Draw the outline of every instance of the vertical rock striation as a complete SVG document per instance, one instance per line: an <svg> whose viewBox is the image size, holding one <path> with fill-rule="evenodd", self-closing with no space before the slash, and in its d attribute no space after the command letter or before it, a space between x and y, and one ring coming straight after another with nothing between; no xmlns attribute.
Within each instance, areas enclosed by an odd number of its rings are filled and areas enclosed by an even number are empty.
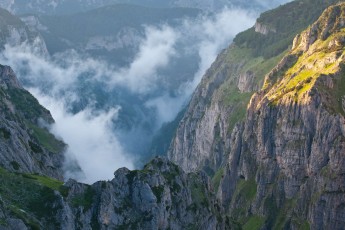
<svg viewBox="0 0 345 230"><path fill-rule="evenodd" d="M324 229L328 228L341 229L345 223L341 217L345 211L345 178L344 174L345 162L345 108L342 102L345 94L344 87L345 78L344 71L345 57L343 41L345 37L344 29L345 11L345 3L328 8L316 23L296 38L294 48L271 73L266 76L264 88L251 98L245 122L233 131L234 138L224 176L221 182L218 195L224 206L229 210L230 214L240 222L245 223L252 216L256 216L263 221L261 223L264 228L287 229L298 229L304 226L308 226L312 229ZM245 193L245 188L253 192L249 195Z"/></svg>

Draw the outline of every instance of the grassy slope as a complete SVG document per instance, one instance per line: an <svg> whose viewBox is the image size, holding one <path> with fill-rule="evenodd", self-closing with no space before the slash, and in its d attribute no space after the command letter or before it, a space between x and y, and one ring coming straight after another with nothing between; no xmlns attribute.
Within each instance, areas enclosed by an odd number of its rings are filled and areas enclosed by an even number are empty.
<svg viewBox="0 0 345 230"><path fill-rule="evenodd" d="M256 33L254 27L237 35L234 40L234 44L229 48L226 55L229 63L235 63L243 65L240 71L240 74L250 71L254 73L256 82L260 88L263 84L264 77L282 59L289 49L295 36L316 20L320 16L324 9L339 1L335 0L298 0L281 6L276 9L265 12L258 18L258 22L276 29L276 33L272 32L266 35ZM254 92L245 93L241 93L238 89L233 79L229 79L220 89L221 99L225 106L230 106L234 108L232 113L229 116L229 130L231 131L236 123L244 119L247 105L253 93Z"/></svg>
<svg viewBox="0 0 345 230"><path fill-rule="evenodd" d="M22 220L25 224L33 229L39 229L39 219L43 218L51 223L47 224L53 227L58 227L60 223L56 223L54 217L57 207L54 207L54 203L59 198L54 192L54 190L59 190L63 188L63 182L58 181L47 177L37 175L25 174L17 174L8 172L4 169L0 168L0 191L1 203L4 208L8 210L10 215ZM6 219L3 219L0 223L0 225L6 225Z"/></svg>
<svg viewBox="0 0 345 230"><path fill-rule="evenodd" d="M288 4L262 14L258 21L263 24L276 28L276 33L271 33L264 35L255 32L253 28L239 34L234 40L234 44L227 51L228 63L242 63L241 74L251 70L255 75L257 84L261 87L266 74L271 71L284 56L288 53L294 37L305 29L311 24L318 19L324 9L339 1L327 1L300 0ZM235 123L244 119L247 105L253 93L242 93L237 89L236 84L233 79L229 79L220 89L221 98L225 106L235 106L234 113L229 114L229 121L230 125L229 129L233 128ZM241 199L245 209L249 207L255 193L255 181L249 181L244 182L240 181L237 185L236 191L234 195L235 199ZM259 216L248 217L245 211L238 210L238 216L235 217L235 221L242 225L244 229L260 229L266 220ZM285 86L298 88L299 93L303 93L310 85L302 83L314 82L314 78L309 78L315 74L304 70L299 72L297 80L289 81ZM308 58L301 57L302 62L312 62L320 58L320 55L327 56L328 54L320 52ZM283 224L285 220L278 211L274 220L275 225L279 226ZM331 64L322 69L324 73L332 73L336 71ZM299 220L301 228L308 226L308 222L302 222ZM288 201L285 208L290 209ZM212 180L217 181L219 175ZM337 88L342 88L342 84ZM334 93L340 92L340 89Z"/></svg>

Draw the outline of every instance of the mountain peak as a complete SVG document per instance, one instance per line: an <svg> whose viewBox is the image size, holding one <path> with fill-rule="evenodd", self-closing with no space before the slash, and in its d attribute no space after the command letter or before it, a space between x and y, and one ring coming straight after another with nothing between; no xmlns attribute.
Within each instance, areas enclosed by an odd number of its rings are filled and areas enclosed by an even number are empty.
<svg viewBox="0 0 345 230"><path fill-rule="evenodd" d="M5 87L8 88L22 88L22 87L15 74L11 67L7 66L0 65L0 85Z"/></svg>
<svg viewBox="0 0 345 230"><path fill-rule="evenodd" d="M342 84L336 84L342 80L336 75L343 70L343 65L345 62L345 56L343 48L345 41L345 2L328 8L316 22L303 32L295 37L292 49L288 55L281 61L279 65L266 76L264 88L265 96L268 103L273 104L286 103L291 100L301 103L307 103L309 101L309 96L315 94L315 90L319 92L324 91L325 87L337 92L336 88ZM330 80L324 81L325 77Z"/></svg>
<svg viewBox="0 0 345 230"><path fill-rule="evenodd" d="M305 31L302 34L295 37L292 50L298 51L302 50L303 51L307 51L311 45L315 43L318 40L326 41L330 36L335 39L332 39L329 48L334 45L338 44L338 46L343 45L345 38L345 33L343 30L345 26L345 3L339 3L339 4L332 6L325 10L318 20L313 24Z"/></svg>

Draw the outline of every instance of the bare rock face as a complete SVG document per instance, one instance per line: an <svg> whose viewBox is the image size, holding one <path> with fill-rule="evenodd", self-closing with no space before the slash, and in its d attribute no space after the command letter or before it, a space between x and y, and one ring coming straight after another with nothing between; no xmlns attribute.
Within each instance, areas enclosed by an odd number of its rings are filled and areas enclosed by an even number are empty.
<svg viewBox="0 0 345 230"><path fill-rule="evenodd" d="M274 33L276 32L276 29L267 25L257 22L256 21L255 28L255 32L265 35L266 35L271 32Z"/></svg>
<svg viewBox="0 0 345 230"><path fill-rule="evenodd" d="M225 60L229 50L224 50L218 57L216 61L207 72L201 83L196 90L189 105L188 109L179 125L176 135L172 142L168 153L169 159L179 165L187 172L198 170L204 166L213 170L219 166L223 160L225 153L226 143L221 141L227 139L228 131L228 115L235 108L231 106L227 107L223 106L222 99L222 95L217 95L222 84L229 78L233 81L237 81L237 77L241 74L239 72L242 63L236 63L229 65Z"/></svg>
<svg viewBox="0 0 345 230"><path fill-rule="evenodd" d="M0 8L0 20L1 18L0 27L0 50L4 49L5 45L12 46L17 46L25 43L35 48L36 51L43 55L48 55L48 53L45 42L39 33L32 27L26 26L23 21L6 10Z"/></svg>
<svg viewBox="0 0 345 230"><path fill-rule="evenodd" d="M247 92L251 92L259 90L258 85L255 81L255 74L251 71L246 71L245 73L241 74L240 75L238 81L238 87L241 93Z"/></svg>
<svg viewBox="0 0 345 230"><path fill-rule="evenodd" d="M206 175L202 174L185 174L182 169L166 160L162 159L156 158L139 171L130 171L124 168L117 170L112 181L104 182L98 182L91 186L80 184L71 180L64 184L69 194L64 198L57 202L61 204L56 206L64 207L58 213L56 217L58 222L63 223L62 229L182 229L186 229L190 228L201 229L230 229L230 224L225 224L225 220L221 215L221 208L216 200L209 181Z"/></svg>
<svg viewBox="0 0 345 230"><path fill-rule="evenodd" d="M63 163L63 150L65 145L60 141L56 140L55 137L39 124L44 123L52 123L53 121L49 111L40 106L38 102L30 93L23 89L11 68L7 66L0 66L0 91L1 93L0 100L0 166L10 171L16 172L35 173L46 175L59 179L63 179L62 165Z"/></svg>
<svg viewBox="0 0 345 230"><path fill-rule="evenodd" d="M218 195L224 205L235 219L240 219L249 216L259 216L263 229L298 229L305 225L313 229L342 229L345 223L341 217L345 211L345 179L344 175L345 161L345 126L344 109L342 101L344 93L343 89L345 56L343 54L343 46L328 48L329 43L343 36L345 4L339 4L326 10L317 22L311 26L313 33L309 29L297 38L301 42L289 54L295 62L284 62L267 77L268 86L253 96L249 105L245 122L233 131L234 140L231 144L231 149L226 169L220 186ZM331 67L319 63L327 63L330 57L334 57Z"/></svg>

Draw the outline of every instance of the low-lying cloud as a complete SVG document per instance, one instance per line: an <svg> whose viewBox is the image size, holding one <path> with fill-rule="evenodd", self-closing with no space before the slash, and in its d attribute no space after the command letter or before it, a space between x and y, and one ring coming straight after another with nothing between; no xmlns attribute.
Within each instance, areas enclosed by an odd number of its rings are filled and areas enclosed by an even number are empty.
<svg viewBox="0 0 345 230"><path fill-rule="evenodd" d="M31 45L25 44L14 47L7 46L0 56L0 63L9 65L17 72L19 77L44 106L50 110L56 122L51 128L52 132L63 139L69 145L66 155L66 178L72 177L85 182L91 183L97 180L112 178L115 170L120 167L133 168L136 162L126 151L126 146L119 142L118 136L122 133L112 125L121 111L121 107L106 108L96 111L91 98L82 109L75 111L70 107L82 99L78 89L79 84L85 83L91 85L100 83L107 86L102 90L109 92L120 88L128 90L132 95L145 96L146 100L143 106L156 110L156 117L155 124L149 124L157 129L164 123L172 121L187 102L205 72L215 59L220 50L228 46L235 34L253 25L255 21L255 14L239 9L225 9L218 14L211 16L204 16L192 21L185 21L175 28L167 25L154 26L146 25L144 34L137 54L129 65L118 68L110 63L90 57L83 56L76 51L72 50L49 57L41 54ZM161 84L165 69L173 61L179 58L187 50L199 56L198 70L195 71L194 75L182 80L178 89L173 92L158 92L164 88ZM84 177L76 173L71 166L75 158L84 173ZM135 127L131 132L136 133Z"/></svg>
<svg viewBox="0 0 345 230"><path fill-rule="evenodd" d="M193 92L201 80L206 71L215 60L220 51L228 46L231 42L235 35L254 24L256 16L255 12L249 12L245 10L224 8L221 12L211 17L204 16L195 21L185 21L181 29L179 28L180 37L188 41L193 40L194 42L193 47L196 53L197 52L200 59L198 66L200 66L192 78L185 82L183 82L178 90L175 91L176 95L172 97L166 94L150 100L146 104L147 106L156 108L158 112L158 127L164 123L172 121L187 102Z"/></svg>
<svg viewBox="0 0 345 230"><path fill-rule="evenodd" d="M65 178L71 177L83 182L90 183L100 180L112 179L115 169L122 167L133 169L133 159L127 154L123 150L113 131L113 119L116 119L119 108L114 108L107 111L95 111L91 108L87 108L75 114L68 112L64 103L46 95L42 95L42 93L36 89L30 89L30 91L40 102L44 106L49 109L54 116L55 122L50 128L52 133L64 140L68 146L65 167ZM76 173L75 169L70 161L75 159L79 164L83 173Z"/></svg>

